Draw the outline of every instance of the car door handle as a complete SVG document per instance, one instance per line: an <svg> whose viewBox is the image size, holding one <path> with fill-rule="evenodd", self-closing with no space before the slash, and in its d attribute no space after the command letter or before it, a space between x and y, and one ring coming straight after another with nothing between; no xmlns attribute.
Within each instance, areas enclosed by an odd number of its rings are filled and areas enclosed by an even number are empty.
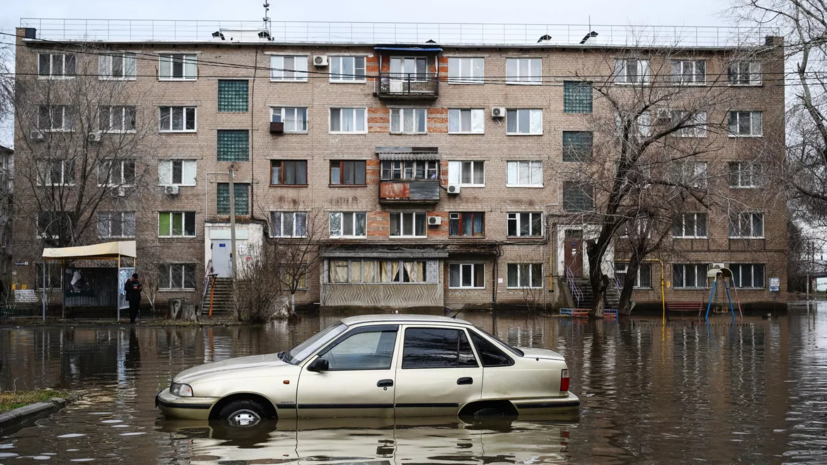
<svg viewBox="0 0 827 465"><path fill-rule="evenodd" d="M469 377L462 377L457 380L457 384L460 385L472 385L473 383L473 378Z"/></svg>
<svg viewBox="0 0 827 465"><path fill-rule="evenodd" d="M377 387L392 387L393 385L393 380L389 379L382 379L384 380L379 380L377 383Z"/></svg>

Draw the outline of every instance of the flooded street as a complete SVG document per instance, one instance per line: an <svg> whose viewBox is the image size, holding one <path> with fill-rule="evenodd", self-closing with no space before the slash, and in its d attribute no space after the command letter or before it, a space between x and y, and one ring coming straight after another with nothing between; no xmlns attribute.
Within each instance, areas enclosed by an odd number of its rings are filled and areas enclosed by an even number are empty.
<svg viewBox="0 0 827 465"><path fill-rule="evenodd" d="M89 390L82 401L0 440L0 463L208 463L238 464L327 462L392 464L447 463L740 463L827 462L827 304L818 309L792 308L787 316L770 319L748 317L732 326L727 318L714 319L709 327L691 319L672 320L664 329L657 316L617 323L611 320L594 322L522 315L465 314L464 318L515 346L549 348L566 356L571 376L571 390L583 400L579 417L535 418L467 424L452 418L388 420L368 419L294 420L238 431L202 422L166 421L154 407L155 393L168 386L172 375L194 365L241 356L276 352L294 346L340 317L306 317L294 324L274 323L265 327L170 328L141 326L0 328L0 389L52 388Z"/></svg>

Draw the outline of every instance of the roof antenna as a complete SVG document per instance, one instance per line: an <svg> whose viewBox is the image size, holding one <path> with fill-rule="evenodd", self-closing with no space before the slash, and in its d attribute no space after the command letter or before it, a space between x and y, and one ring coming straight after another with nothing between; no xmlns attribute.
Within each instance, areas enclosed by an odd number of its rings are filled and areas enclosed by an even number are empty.
<svg viewBox="0 0 827 465"><path fill-rule="evenodd" d="M271 39L272 35L271 23L271 19L269 16L269 9L270 5L268 1L266 0L263 6L265 9L265 16L263 17L264 27L268 34L268 39Z"/></svg>

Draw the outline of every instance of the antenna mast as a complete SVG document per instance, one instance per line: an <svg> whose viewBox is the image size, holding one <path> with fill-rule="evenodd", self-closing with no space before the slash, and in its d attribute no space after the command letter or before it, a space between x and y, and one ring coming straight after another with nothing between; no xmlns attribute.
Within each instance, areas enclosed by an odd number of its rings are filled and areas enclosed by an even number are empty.
<svg viewBox="0 0 827 465"><path fill-rule="evenodd" d="M271 20L269 13L270 3L266 0L263 6L265 9L265 15L263 18L264 25L264 29L268 32L269 36L272 37Z"/></svg>

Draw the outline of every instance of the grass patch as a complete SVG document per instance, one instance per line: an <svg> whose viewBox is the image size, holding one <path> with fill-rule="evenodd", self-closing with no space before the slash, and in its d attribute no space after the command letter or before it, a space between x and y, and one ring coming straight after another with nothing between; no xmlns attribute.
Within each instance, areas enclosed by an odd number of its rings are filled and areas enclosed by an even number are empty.
<svg viewBox="0 0 827 465"><path fill-rule="evenodd" d="M70 396L69 391L43 390L37 390L35 391L6 391L0 392L0 413L4 413L21 407L40 402L47 402L56 397L65 398Z"/></svg>

